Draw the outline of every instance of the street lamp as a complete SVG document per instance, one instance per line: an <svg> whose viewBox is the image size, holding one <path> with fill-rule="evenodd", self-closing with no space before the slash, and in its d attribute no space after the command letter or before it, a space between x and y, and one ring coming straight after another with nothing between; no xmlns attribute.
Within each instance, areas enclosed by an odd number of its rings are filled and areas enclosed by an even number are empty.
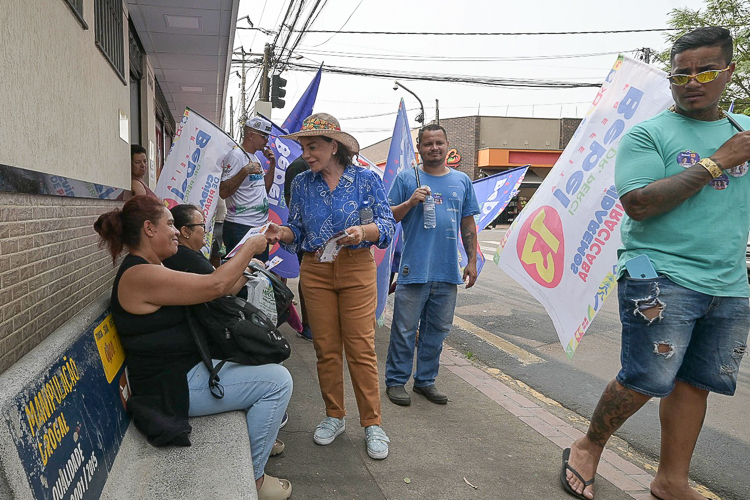
<svg viewBox="0 0 750 500"><path fill-rule="evenodd" d="M420 98L412 91L397 81L395 80L393 90L396 91L400 87L408 92L416 98L420 105L421 113L414 119L419 122L421 126L420 128L424 128L424 116L425 118L424 108L423 104Z"/></svg>

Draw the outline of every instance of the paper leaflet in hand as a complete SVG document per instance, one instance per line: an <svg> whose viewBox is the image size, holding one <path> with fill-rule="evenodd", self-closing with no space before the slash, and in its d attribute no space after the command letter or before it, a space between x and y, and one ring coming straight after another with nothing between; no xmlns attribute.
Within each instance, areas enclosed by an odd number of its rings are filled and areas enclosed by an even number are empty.
<svg viewBox="0 0 750 500"><path fill-rule="evenodd" d="M273 268L282 262L283 260L280 256L275 256L267 262L265 264L266 269L269 270Z"/></svg>
<svg viewBox="0 0 750 500"><path fill-rule="evenodd" d="M242 245L252 236L261 235L265 234L267 230L271 223L267 223L262 226L255 228L250 229L236 246L227 254L226 259L230 258L237 254Z"/></svg>
<svg viewBox="0 0 750 500"><path fill-rule="evenodd" d="M338 243L341 239L348 237L348 233L344 231L340 231L327 240L323 246L316 251L316 256L320 262L333 262L338 254L342 247Z"/></svg>

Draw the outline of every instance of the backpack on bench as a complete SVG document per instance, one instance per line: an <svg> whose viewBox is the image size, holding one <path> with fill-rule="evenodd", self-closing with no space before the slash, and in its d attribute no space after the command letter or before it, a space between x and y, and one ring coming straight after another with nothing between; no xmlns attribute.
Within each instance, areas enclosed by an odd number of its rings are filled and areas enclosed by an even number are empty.
<svg viewBox="0 0 750 500"><path fill-rule="evenodd" d="M250 302L233 295L227 295L205 303L186 307L186 315L188 324L203 361L210 373L209 387L213 396L219 399L223 397L224 391L218 374L226 361L249 365L257 365L282 362L291 355L291 346L264 313ZM222 361L213 366L209 342L213 342L215 348L214 356L220 355Z"/></svg>

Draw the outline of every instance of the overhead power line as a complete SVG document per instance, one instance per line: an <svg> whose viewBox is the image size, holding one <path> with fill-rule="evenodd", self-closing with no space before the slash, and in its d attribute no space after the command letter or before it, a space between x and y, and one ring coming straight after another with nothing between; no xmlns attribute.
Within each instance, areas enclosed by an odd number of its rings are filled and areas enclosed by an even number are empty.
<svg viewBox="0 0 750 500"><path fill-rule="evenodd" d="M312 50L300 47L297 53L318 56L330 56L347 58L366 59L394 60L417 61L464 62L510 62L563 59L596 57L614 55L635 51L636 49L591 53L577 54L545 55L519 56L510 56L506 57L498 56L455 56L421 55L409 55L378 53L366 53Z"/></svg>
<svg viewBox="0 0 750 500"><path fill-rule="evenodd" d="M576 35L609 34L635 33L656 32L677 31L681 28L654 28L650 29L610 30L574 31L523 32L438 32L404 31L383 31L361 30L329 30L317 29L306 30L306 33L335 34L368 35L388 35L443 36L532 36L555 35ZM260 29L251 27L237 27L238 29ZM724 26L728 28L738 26Z"/></svg>
<svg viewBox="0 0 750 500"><path fill-rule="evenodd" d="M519 88L553 88L562 89L596 87L600 87L603 82L577 82L529 79L518 79L484 76L471 77L463 75L439 74L420 73L404 71L368 70L361 68L353 68L325 66L325 72L330 73L381 78L428 81L459 83L484 86ZM296 63L290 63L288 68L302 71L313 72L317 71L321 66Z"/></svg>

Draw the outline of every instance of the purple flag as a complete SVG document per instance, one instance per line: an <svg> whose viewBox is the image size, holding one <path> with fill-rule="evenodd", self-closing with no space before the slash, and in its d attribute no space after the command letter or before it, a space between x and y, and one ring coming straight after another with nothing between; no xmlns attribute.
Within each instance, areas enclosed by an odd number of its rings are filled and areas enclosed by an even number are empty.
<svg viewBox="0 0 750 500"><path fill-rule="evenodd" d="M308 86L306 90L286 119L283 123L281 128L291 133L299 131L305 118L311 115L316 100L318 89L320 84L322 65Z"/></svg>
<svg viewBox="0 0 750 500"><path fill-rule="evenodd" d="M383 180L386 192L388 192L397 174L405 168L416 168L416 158L404 103L403 98L400 103L390 146L388 157L383 175ZM383 250L375 248L375 259L377 266L377 297L376 317L379 324L383 323L390 281L391 267L392 260L396 245L400 242L401 226L399 222L390 247Z"/></svg>
<svg viewBox="0 0 750 500"><path fill-rule="evenodd" d="M299 131L305 118L311 114L316 99L321 77L320 69L284 123L284 127L280 127L272 122L273 128L268 140L268 144L272 149L276 157L276 165L274 183L268 194L269 212L269 220L279 225L286 224L289 212L284 199L284 186L286 169L302 152L300 145L295 140L279 138L280 136ZM285 278L293 278L299 275L299 267L297 256L284 251L277 243L270 251L269 259L278 256L284 260L274 268L274 272ZM262 154L257 155L265 171L268 167L268 162Z"/></svg>

